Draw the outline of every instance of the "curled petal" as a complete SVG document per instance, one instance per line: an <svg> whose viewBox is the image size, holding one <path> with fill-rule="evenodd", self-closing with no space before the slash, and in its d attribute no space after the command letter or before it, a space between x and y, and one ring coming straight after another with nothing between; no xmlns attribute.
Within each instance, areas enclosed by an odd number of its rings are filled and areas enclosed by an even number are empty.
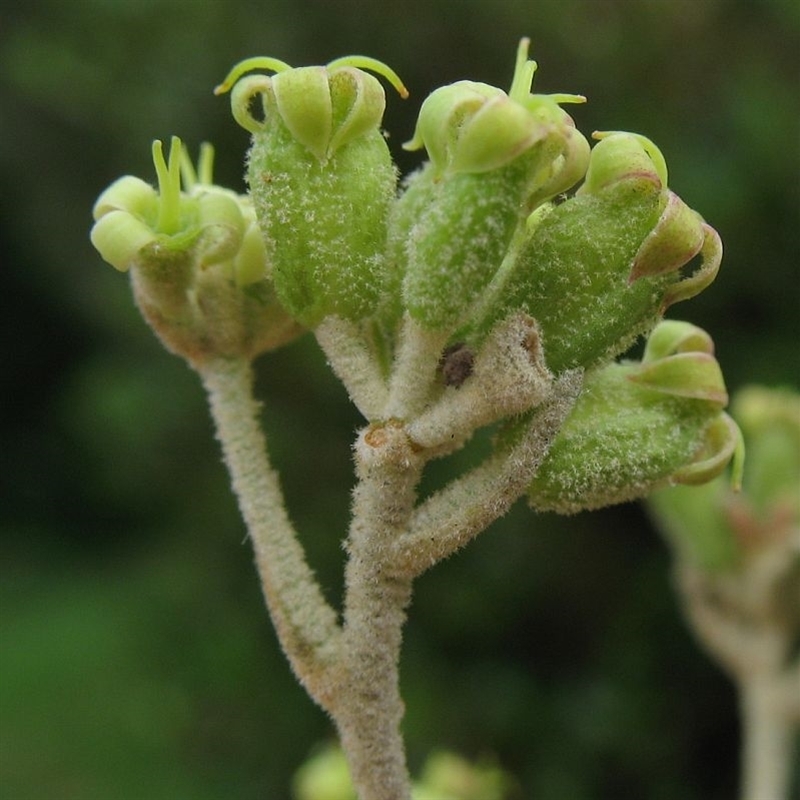
<svg viewBox="0 0 800 800"><path fill-rule="evenodd" d="M262 106L262 113L266 116L266 97L274 98L273 79L265 75L252 75L241 79L233 85L231 93L231 106L232 114L237 123L246 130L255 134L265 129L265 119L255 117L252 112L252 105L258 95Z"/></svg>
<svg viewBox="0 0 800 800"><path fill-rule="evenodd" d="M238 252L235 257L233 263L234 279L239 287L255 283L268 277L268 262L265 244L258 226L254 222L245 229Z"/></svg>
<svg viewBox="0 0 800 800"><path fill-rule="evenodd" d="M538 206L540 210L549 208L539 204L561 193L569 190L580 180L584 177L590 157L591 148L588 141L577 129L569 127L564 131L563 142L563 151L546 167L550 174L543 176L544 183L528 200L529 207Z"/></svg>
<svg viewBox="0 0 800 800"><path fill-rule="evenodd" d="M252 104L255 97L260 94L265 117L277 112L293 137L322 162L348 141L379 127L385 107L385 94L378 80L361 69L369 69L385 77L404 98L409 94L397 74L382 62L363 56L350 56L332 61L328 65L294 68L276 59L262 58L248 59L235 66L223 83L216 87L215 95L231 90L231 105L234 118L247 130L255 134L265 130L265 119L253 115ZM243 77L245 73L254 69L263 69L275 72L275 76L255 75Z"/></svg>
<svg viewBox="0 0 800 800"><path fill-rule="evenodd" d="M661 156L660 152L650 141L637 134L621 132L595 133L594 137L601 140L593 147L584 183L578 194L595 193L619 181L635 178L649 181L659 188L666 188L666 167L663 162L663 156L659 159L654 160L654 152ZM645 146L644 142L650 143L651 149Z"/></svg>
<svg viewBox="0 0 800 800"><path fill-rule="evenodd" d="M120 210L111 210L103 215L94 225L90 234L91 242L105 261L121 272L127 271L135 261L140 251L157 238L150 226L128 212Z"/></svg>
<svg viewBox="0 0 800 800"><path fill-rule="evenodd" d="M705 240L702 217L690 208L674 192L669 192L666 205L656 226L644 241L634 259L628 282L632 283L643 276L655 277L678 269L700 252Z"/></svg>
<svg viewBox="0 0 800 800"><path fill-rule="evenodd" d="M463 129L449 168L455 172L484 172L499 168L510 162L537 142L545 138L551 131L551 126L534 120L525 108L502 97L497 97L485 103Z"/></svg>
<svg viewBox="0 0 800 800"><path fill-rule="evenodd" d="M379 126L385 109L385 93L379 81L372 76L354 67L340 67L330 73L330 92L332 100L333 122L333 132L327 145L327 154L331 154L343 144Z"/></svg>
<svg viewBox="0 0 800 800"><path fill-rule="evenodd" d="M715 229L703 221L702 225L704 240L700 252L702 260L701 266L690 276L674 284L666 290L662 303L662 312L675 303L692 298L709 286L715 279L720 267L723 250L721 239Z"/></svg>
<svg viewBox="0 0 800 800"><path fill-rule="evenodd" d="M721 474L730 462L732 466L732 484L735 492L741 488L744 459L744 441L739 427L729 415L722 413L708 425L705 439L698 458L693 462L673 473L672 482L688 485L700 485L706 483Z"/></svg>
<svg viewBox="0 0 800 800"><path fill-rule="evenodd" d="M728 403L728 396L719 364L713 356L699 352L684 352L641 365L627 377L630 381L658 392L678 397L703 400L723 408Z"/></svg>
<svg viewBox="0 0 800 800"><path fill-rule="evenodd" d="M297 140L320 160L326 158L332 133L333 113L329 76L326 68L312 66L285 71L275 76L272 81L277 107L285 125Z"/></svg>
<svg viewBox="0 0 800 800"><path fill-rule="evenodd" d="M500 89L482 83L470 81L461 81L437 89L423 101L414 135L411 140L403 145L404 149L413 151L425 147L431 161L439 171L445 170L454 157L460 134L465 121L475 115L486 103L498 98L504 98L505 94Z"/></svg>
<svg viewBox="0 0 800 800"><path fill-rule="evenodd" d="M125 176L118 179L102 192L95 203L92 211L94 220L98 220L106 214L112 211L126 211L136 216L143 217L156 216L158 196L156 191L151 185L140 179L133 176Z"/></svg>
<svg viewBox="0 0 800 800"><path fill-rule="evenodd" d="M235 256L239 248L244 231L245 223L237 201L224 192L207 192L198 199L198 222L204 233L203 248L203 263L207 265L230 259Z"/></svg>
<svg viewBox="0 0 800 800"><path fill-rule="evenodd" d="M642 364L646 364L678 353L693 352L705 353L711 355L715 352L712 337L704 330L688 322L676 320L664 320L656 326L649 336L642 359Z"/></svg>

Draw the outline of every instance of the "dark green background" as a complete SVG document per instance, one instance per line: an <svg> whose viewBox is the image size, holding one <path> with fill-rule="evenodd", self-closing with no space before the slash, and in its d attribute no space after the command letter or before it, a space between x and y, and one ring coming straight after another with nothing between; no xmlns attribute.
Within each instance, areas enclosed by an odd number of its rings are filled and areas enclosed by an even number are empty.
<svg viewBox="0 0 800 800"><path fill-rule="evenodd" d="M163 351L133 309L126 278L102 263L88 242L91 203L104 187L126 171L151 181L150 141L179 133L194 151L204 138L217 145L217 180L241 189L246 138L212 88L243 56L270 55L300 66L358 52L385 60L400 73L413 94L405 103L390 94L386 122L392 147L406 171L418 161L398 148L412 133L416 110L430 89L463 76L508 86L519 36L530 35L540 68L536 90L585 93L590 103L572 110L580 129L632 129L654 138L668 158L671 186L721 232L727 251L719 281L699 298L670 311L711 330L731 389L748 382L789 383L798 379L798 66L800 11L794 0L372 0L44 0L6 4L0 15L0 122L3 378L0 665L0 795L17 800L287 798L289 776L331 727L291 677L264 612L247 542L226 482L197 379L180 361ZM738 733L734 693L729 683L693 645L671 594L669 555L637 505L566 519L534 516L521 506L466 550L419 580L406 636L402 668L409 756L415 769L433 747L447 746L469 756L490 753L519 778L526 798L561 800L620 798L723 800L736 793ZM351 475L349 446L357 419L309 337L258 363L265 424L291 507L326 591L338 602Z"/></svg>

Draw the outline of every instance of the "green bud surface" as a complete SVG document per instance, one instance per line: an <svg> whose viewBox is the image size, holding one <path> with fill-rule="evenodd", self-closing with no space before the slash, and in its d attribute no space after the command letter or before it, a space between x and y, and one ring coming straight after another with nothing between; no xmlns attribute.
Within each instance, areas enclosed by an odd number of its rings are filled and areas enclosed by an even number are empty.
<svg viewBox="0 0 800 800"><path fill-rule="evenodd" d="M740 436L734 423L722 410L728 399L718 366L704 342L696 349L687 349L686 340L688 324L664 322L675 343L669 354L640 362L612 363L588 373L581 395L529 489L529 500L534 509L569 513L602 507L644 496L658 486L674 483L703 483L720 474L740 446Z"/></svg>

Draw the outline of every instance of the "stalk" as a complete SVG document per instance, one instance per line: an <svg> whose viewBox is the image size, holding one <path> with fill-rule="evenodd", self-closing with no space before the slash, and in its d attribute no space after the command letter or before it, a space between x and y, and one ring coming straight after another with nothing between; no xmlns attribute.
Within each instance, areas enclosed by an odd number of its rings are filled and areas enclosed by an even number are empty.
<svg viewBox="0 0 800 800"><path fill-rule="evenodd" d="M209 399L210 409L234 490L254 548L255 559L267 606L282 646L296 675L308 692L326 710L330 703L332 665L339 658L341 635L336 613L324 598L319 585L307 563L305 554L287 514L279 481L268 460L266 439L258 421L259 404L252 398L253 378L251 365L248 360L219 358L203 363L198 368Z"/></svg>

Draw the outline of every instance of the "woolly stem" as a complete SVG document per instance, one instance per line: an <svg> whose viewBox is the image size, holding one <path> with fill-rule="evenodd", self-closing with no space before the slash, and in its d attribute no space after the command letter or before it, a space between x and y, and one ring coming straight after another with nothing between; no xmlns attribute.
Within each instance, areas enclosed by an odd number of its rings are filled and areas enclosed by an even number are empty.
<svg viewBox="0 0 800 800"><path fill-rule="evenodd" d="M314 332L318 342L326 356L330 365L347 390L352 401L366 419L372 421L380 418L388 398L388 389L387 384L381 373L378 360L371 351L359 326L353 322L331 315L323 319Z"/></svg>
<svg viewBox="0 0 800 800"><path fill-rule="evenodd" d="M235 493L254 548L256 563L267 605L281 644L297 677L312 697L324 708L329 708L331 701L331 666L339 657L341 649L341 631L337 624L337 615L324 598L287 514L278 478L269 463L265 438L258 421L259 404L252 397L253 376L250 363L243 359L214 359L199 365L198 369L209 398L211 412Z"/></svg>
<svg viewBox="0 0 800 800"><path fill-rule="evenodd" d="M413 451L404 430L397 424L367 428L356 443L356 462L359 481L354 493L353 518L347 545L345 616L342 651L344 681L339 685L335 705L332 711L360 800L410 800L410 787L400 726L404 708L400 697L398 668L403 625L411 595L411 578L398 572L393 564L391 543L407 527L423 462Z"/></svg>
<svg viewBox="0 0 800 800"><path fill-rule="evenodd" d="M524 492L544 458L579 394L582 383L582 371L574 370L564 374L555 383L551 397L533 416L522 438L510 451L489 457L487 461L430 497L413 514L408 530L391 545L398 562L407 573L415 577L462 547L507 511Z"/></svg>
<svg viewBox="0 0 800 800"><path fill-rule="evenodd" d="M384 413L384 419L410 419L418 415L429 403L436 376L436 372L441 354L449 335L448 331L431 330L424 328L407 314L403 319L398 350L390 382L388 403Z"/></svg>

